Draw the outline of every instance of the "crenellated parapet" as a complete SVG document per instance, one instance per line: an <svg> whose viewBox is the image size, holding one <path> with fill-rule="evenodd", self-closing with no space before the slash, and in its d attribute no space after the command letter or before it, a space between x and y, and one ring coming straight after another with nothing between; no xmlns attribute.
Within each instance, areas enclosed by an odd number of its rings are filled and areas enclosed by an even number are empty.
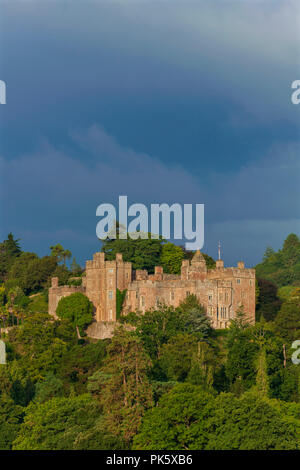
<svg viewBox="0 0 300 470"><path fill-rule="evenodd" d="M95 318L97 322L116 322L116 300L117 288L121 291L127 290L122 312L123 316L132 311L144 312L150 309L157 308L163 304L176 307L191 294L195 295L204 307L215 328L226 328L238 310L242 305L250 321L255 322L255 270L246 268L243 262L239 261L236 267L224 267L224 262L220 259L216 261L216 267L208 270L202 252L197 251L192 260L183 260L180 275L166 274L161 266L156 266L153 274L148 274L147 270L137 270L133 274L131 262L123 262L122 254L117 254L115 260L105 260L105 253L95 253L92 260L86 261L86 271L80 287L72 286L58 286L58 279L53 277L51 287L49 291L49 312L54 316L59 299L74 292L84 292L93 304L95 309Z"/></svg>

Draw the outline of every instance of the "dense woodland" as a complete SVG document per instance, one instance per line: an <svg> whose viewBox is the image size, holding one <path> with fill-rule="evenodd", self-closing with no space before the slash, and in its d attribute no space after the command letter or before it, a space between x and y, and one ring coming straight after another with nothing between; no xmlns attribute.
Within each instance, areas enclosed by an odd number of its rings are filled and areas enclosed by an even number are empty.
<svg viewBox="0 0 300 470"><path fill-rule="evenodd" d="M164 306L141 315L137 312L119 318L119 326L111 340L92 340L86 337L84 329L92 321L93 307L83 294L78 293L61 300L57 312L59 319L55 320L47 315L47 299L51 276L58 276L60 284L80 284L84 272L70 252L59 244L50 247L49 255L41 258L35 254L22 251L19 241L11 233L0 245L0 338L6 343L7 363L0 365L0 449L32 450L37 449L165 449L169 450L218 449L300 449L300 365L292 363L292 342L300 339L300 241L296 235L290 233L278 253L268 247L262 261L257 267L257 302L256 325L249 325L242 307L227 330L213 330L205 311L194 296L189 296L177 309ZM107 259L113 259L116 252L121 252L125 261L132 261L134 269L146 269L150 272L160 263L168 273L179 273L182 259L193 256L181 247L159 240L117 240L106 241L102 247ZM118 292L117 301L120 313L125 292ZM214 267L214 260L206 255L208 268Z"/></svg>

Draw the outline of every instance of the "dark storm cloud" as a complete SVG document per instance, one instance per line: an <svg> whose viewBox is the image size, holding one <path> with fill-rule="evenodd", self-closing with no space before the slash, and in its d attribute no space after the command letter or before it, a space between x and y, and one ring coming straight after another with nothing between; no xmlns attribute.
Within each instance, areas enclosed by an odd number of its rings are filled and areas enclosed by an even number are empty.
<svg viewBox="0 0 300 470"><path fill-rule="evenodd" d="M50 1L2 1L1 53L3 66L0 78L7 81L8 104L0 109L0 127L2 131L1 160L3 182L2 195L2 236L12 229L23 240L24 248L45 253L51 243L61 241L84 259L98 246L95 237L95 208L102 202L115 202L119 194L127 194L133 202L200 202L206 205L206 249L213 255L219 237L227 248L228 263L234 260L239 250L250 264L258 261L266 245L278 247L287 233L298 229L299 207L299 109L290 102L290 83L299 76L298 3L294 1L279 2L189 1Z"/></svg>

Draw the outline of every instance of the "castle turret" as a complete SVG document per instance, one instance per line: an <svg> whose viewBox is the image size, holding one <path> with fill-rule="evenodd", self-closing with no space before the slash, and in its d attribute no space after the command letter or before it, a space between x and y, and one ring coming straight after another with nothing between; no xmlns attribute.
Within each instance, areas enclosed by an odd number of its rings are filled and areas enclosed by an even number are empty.
<svg viewBox="0 0 300 470"><path fill-rule="evenodd" d="M192 259L189 268L189 279L197 279L204 280L207 274L207 269L206 262L200 250L197 250Z"/></svg>

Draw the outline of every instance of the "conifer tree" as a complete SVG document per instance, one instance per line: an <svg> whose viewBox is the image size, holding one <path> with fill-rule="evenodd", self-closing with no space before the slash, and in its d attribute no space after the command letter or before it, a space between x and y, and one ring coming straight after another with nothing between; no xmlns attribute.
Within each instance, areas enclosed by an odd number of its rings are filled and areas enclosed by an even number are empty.
<svg viewBox="0 0 300 470"><path fill-rule="evenodd" d="M266 353L265 348L261 348L259 354L257 362L256 388L257 391L262 395L266 397L268 397L269 389L269 382L267 370L267 366Z"/></svg>
<svg viewBox="0 0 300 470"><path fill-rule="evenodd" d="M153 405L153 398L151 386L147 377L147 371L151 364L150 359L144 351L140 340L136 335L120 327L115 333L110 344L107 349L108 355L105 361L104 367L89 379L89 390L94 394L98 395L101 404L106 417L106 422L107 430L113 434L122 437L126 442L130 441L137 431L141 422L142 417L146 409Z"/></svg>

